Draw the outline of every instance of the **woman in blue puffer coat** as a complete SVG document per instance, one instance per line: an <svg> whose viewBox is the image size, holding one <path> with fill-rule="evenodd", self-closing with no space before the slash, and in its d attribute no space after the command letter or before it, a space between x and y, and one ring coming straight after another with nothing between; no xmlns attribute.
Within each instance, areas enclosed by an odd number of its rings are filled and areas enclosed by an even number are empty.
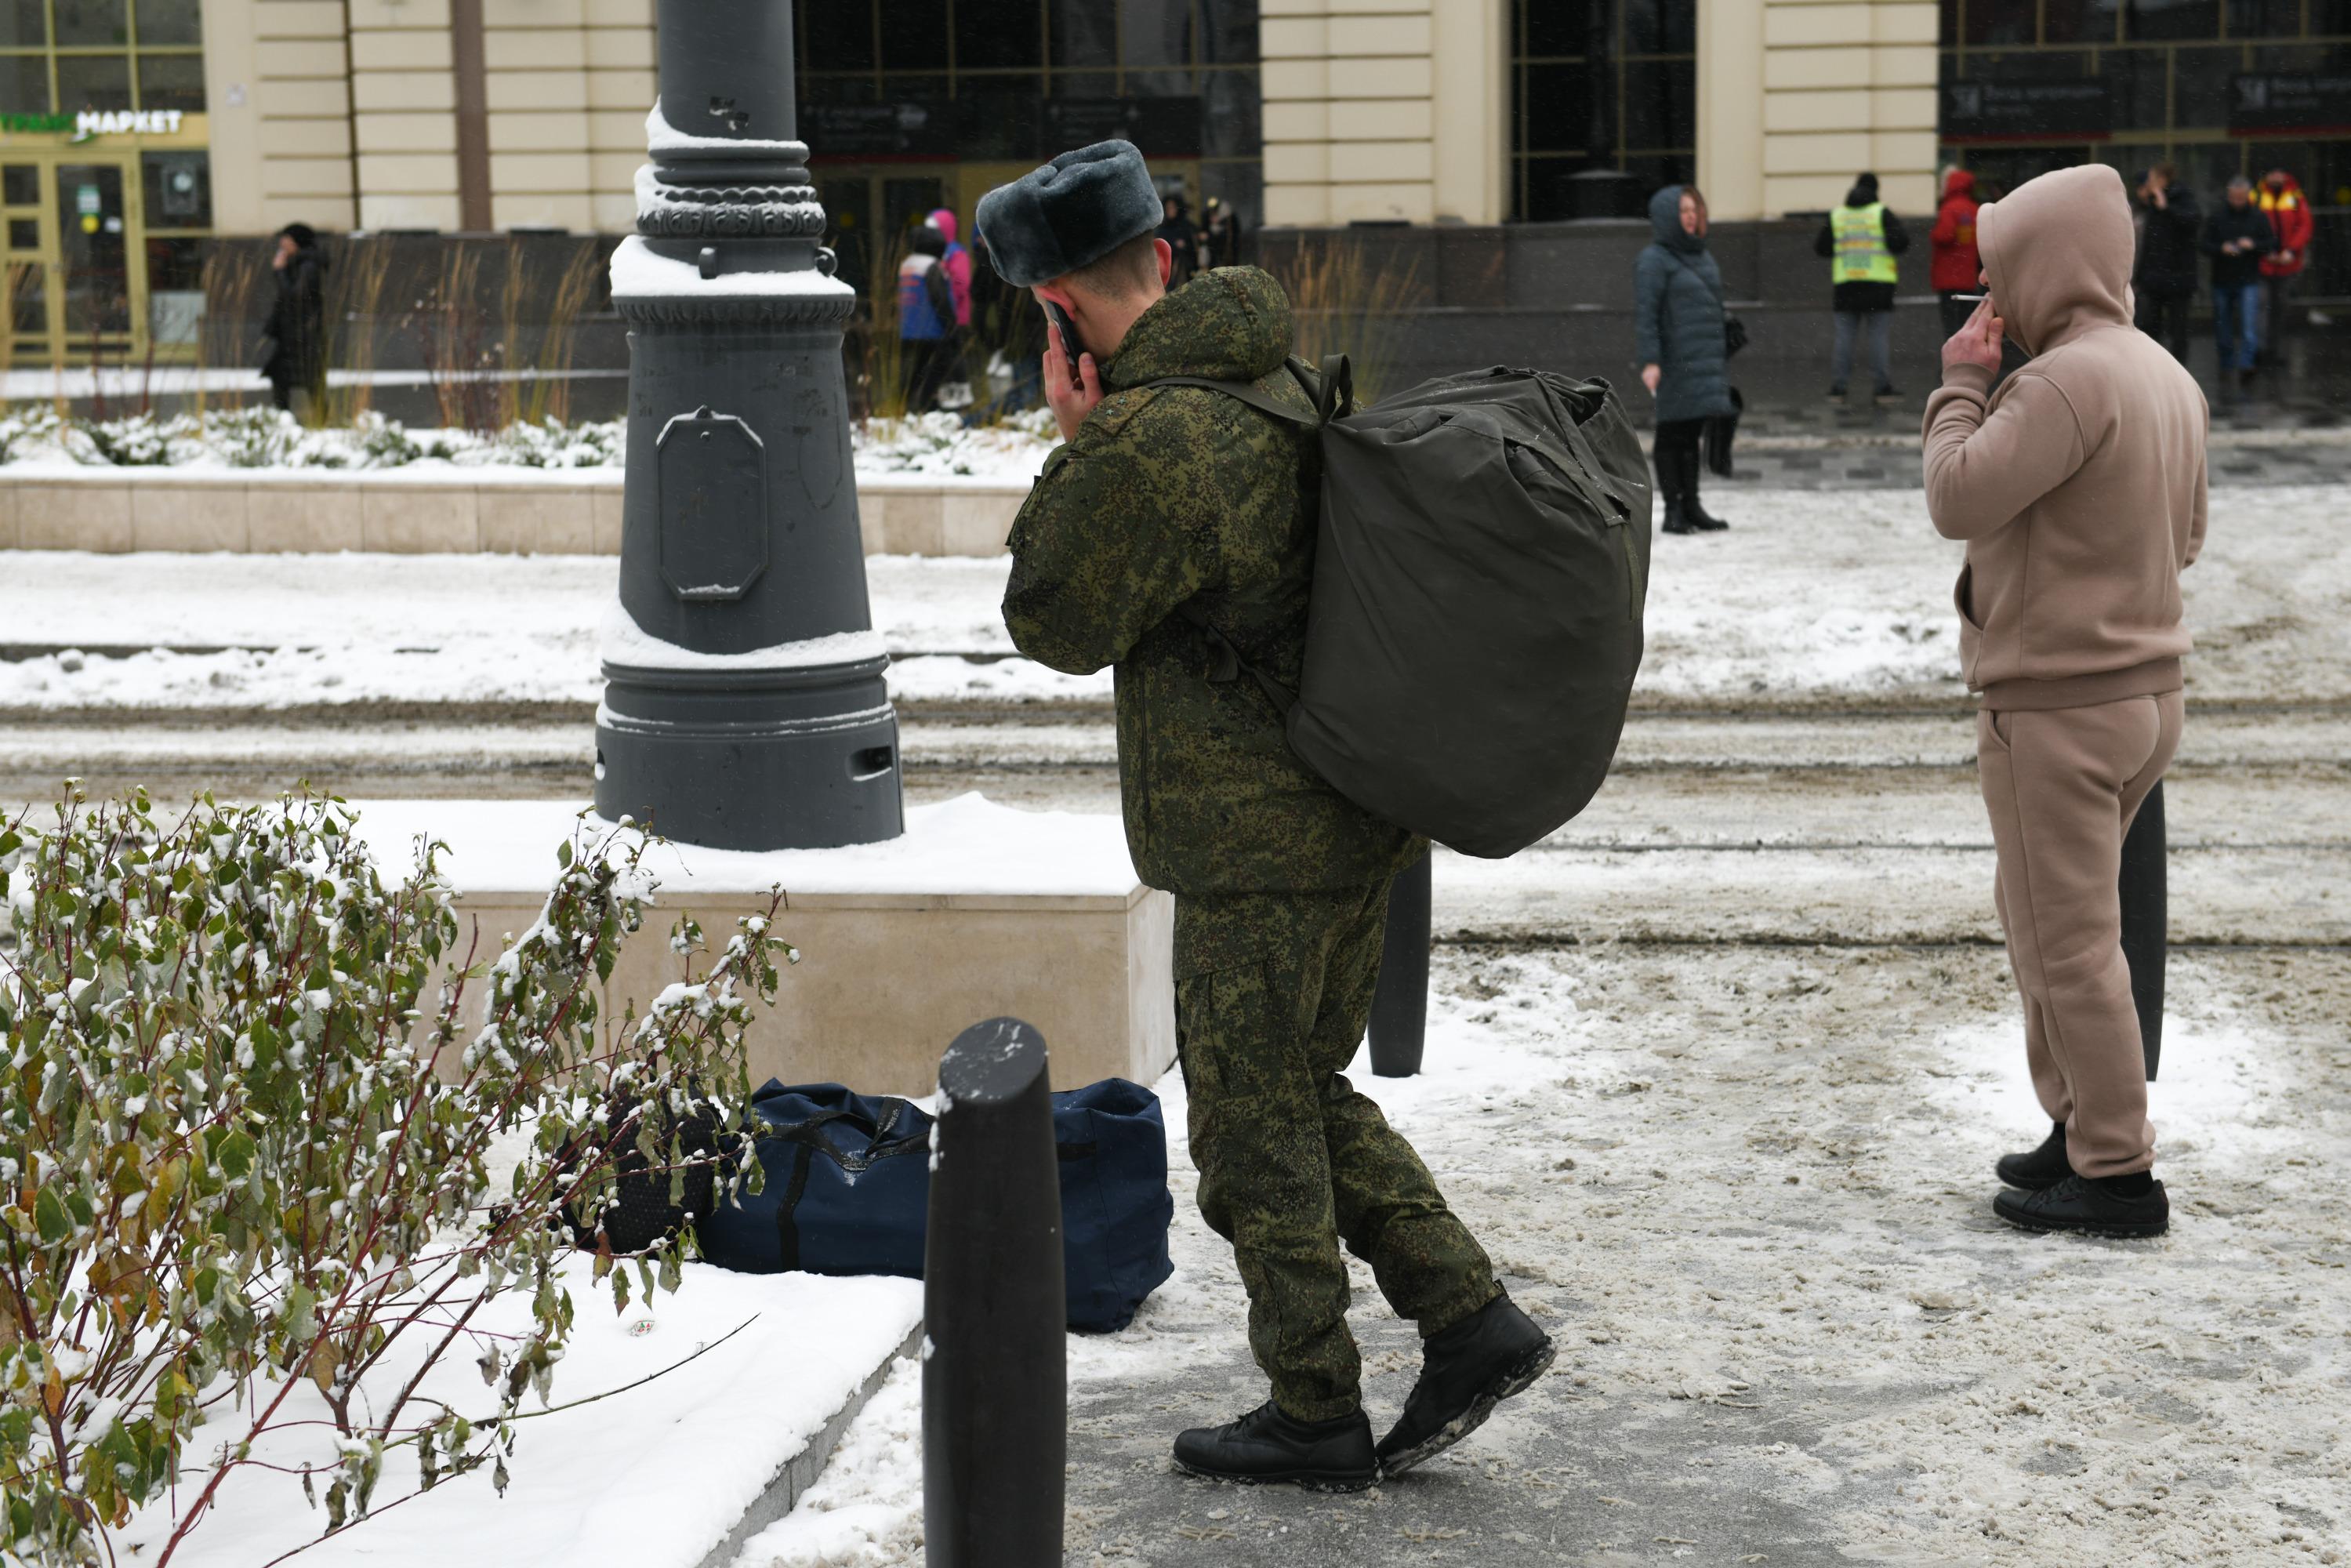
<svg viewBox="0 0 2351 1568"><path fill-rule="evenodd" d="M1707 212L1702 195L1692 186L1667 186L1653 195L1648 210L1656 237L1640 254L1636 266L1636 359L1643 382L1655 397L1656 433L1653 452L1667 533L1682 534L1719 530L1728 526L1704 510L1698 500L1701 437L1706 421L1735 412L1727 374L1726 310L1719 271L1706 247Z"/></svg>

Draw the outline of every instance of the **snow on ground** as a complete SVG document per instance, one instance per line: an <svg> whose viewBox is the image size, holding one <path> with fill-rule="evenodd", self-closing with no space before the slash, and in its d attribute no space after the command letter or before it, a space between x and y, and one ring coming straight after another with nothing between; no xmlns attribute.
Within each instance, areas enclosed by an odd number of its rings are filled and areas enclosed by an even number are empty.
<svg viewBox="0 0 2351 1568"><path fill-rule="evenodd" d="M374 412L360 413L350 425L312 429L280 410L257 408L102 420L61 420L45 407L21 406L0 413L0 470L31 476L99 468L162 468L201 473L241 472L250 475L322 469L433 473L451 469L622 470L625 454L625 421L519 423L492 435L459 429L411 428ZM862 476L915 476L1027 484L1060 439L1050 411L1040 409L1010 415L998 423L970 427L956 414L935 413L859 423L850 429L856 468Z"/></svg>
<svg viewBox="0 0 2351 1568"><path fill-rule="evenodd" d="M1986 950L1599 949L1442 952L1424 1076L1403 1082L1353 1075L1415 1141L1527 1308L1562 1342L1556 1371L1447 1459L1357 1500L1204 1487L1168 1473L1165 1444L1179 1427L1229 1418L1263 1396L1241 1339L1242 1296L1227 1251L1193 1209L1180 1076L1161 1082L1175 1148L1177 1274L1121 1335L1072 1338L1069 1563L1363 1564L1411 1561L1803 1563L2286 1564L2335 1562L2351 1511L2344 1273L2351 1250L2337 1184L2351 1136L2339 1020L2351 974L2333 965L2326 995L2264 1007L2281 956L2201 954L2175 957L2173 1029L2154 1103L2176 1228L2156 1243L2029 1238L1991 1218L1991 1157L2046 1130L2024 1079L2020 1027L1999 954ZM835 1502L809 1505L754 1543L738 1568L911 1565L920 1561L919 1447L911 1393L853 1427ZM1418 1362L1411 1331L1387 1318L1367 1269L1352 1264L1374 1422L1392 1420Z"/></svg>
<svg viewBox="0 0 2351 1568"><path fill-rule="evenodd" d="M0 643L42 652L0 664L0 708L288 706L318 704L593 702L601 694L595 636L613 593L614 562L590 557L204 556L0 552ZM1672 703L1956 699L1957 622L1949 597L1959 550L1932 533L1918 492L1751 491L1723 502L1736 526L1726 535L1656 540L1648 602L1649 647L1640 685L1643 699ZM2333 672L2351 663L2351 535L2338 520L2351 499L2344 486L2216 492L2208 555L2187 577L2189 612L2200 650L2191 667L2192 695L2245 700L2333 697ZM892 688L901 701L1102 702L1109 675L1065 676L1012 657L998 610L1008 559L881 557L868 561L874 623L896 658Z"/></svg>
<svg viewBox="0 0 2351 1568"><path fill-rule="evenodd" d="M899 1345L921 1317L921 1285L903 1280L742 1275L689 1263L680 1291L635 1301L617 1317L581 1255L563 1265L564 1283L578 1301L577 1329L552 1382L553 1415L527 1398L503 1498L482 1472L449 1479L423 1496L407 1449L395 1451L373 1502L379 1516L303 1553L303 1564L423 1563L455 1561L533 1568L627 1563L634 1568L693 1568L721 1542L775 1476ZM192 1568L252 1568L324 1532L326 1515L305 1506L296 1477L254 1467L235 1472L208 1518L172 1559ZM464 1347L421 1384L420 1394L465 1411L496 1407ZM332 1455L331 1427L318 1424L272 1435L254 1450L263 1464L313 1462ZM117 1540L121 1562L150 1561L170 1529L168 1508L137 1518ZM507 1334L527 1324L527 1299L508 1296L475 1320L484 1334ZM295 1391L301 1415L318 1421L327 1410L307 1383ZM229 1416L198 1435L217 1442L242 1434ZM386 1364L386 1385L395 1387L410 1367Z"/></svg>

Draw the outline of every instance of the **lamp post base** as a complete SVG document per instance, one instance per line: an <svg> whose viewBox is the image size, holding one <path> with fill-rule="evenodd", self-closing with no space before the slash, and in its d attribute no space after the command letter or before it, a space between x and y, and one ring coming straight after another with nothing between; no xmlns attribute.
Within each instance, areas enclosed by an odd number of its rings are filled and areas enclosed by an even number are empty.
<svg viewBox="0 0 2351 1568"><path fill-rule="evenodd" d="M597 716L596 812L610 821L627 816L667 839L720 849L747 851L834 848L896 838L904 830L896 721L877 660L844 666L776 669L655 670L605 664L606 696Z"/></svg>

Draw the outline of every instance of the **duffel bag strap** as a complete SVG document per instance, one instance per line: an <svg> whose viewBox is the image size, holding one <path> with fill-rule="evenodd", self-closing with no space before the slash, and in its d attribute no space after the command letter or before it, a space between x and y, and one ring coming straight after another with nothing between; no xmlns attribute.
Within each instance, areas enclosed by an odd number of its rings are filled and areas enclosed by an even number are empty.
<svg viewBox="0 0 2351 1568"><path fill-rule="evenodd" d="M792 1172L786 1189L778 1204L776 1215L780 1271L798 1271L800 1267L800 1242L796 1210L809 1182L814 1149L809 1142L795 1142Z"/></svg>
<svg viewBox="0 0 2351 1568"><path fill-rule="evenodd" d="M1323 420L1320 413L1310 414L1280 402L1252 382L1222 381L1207 378L1175 376L1161 378L1137 384L1134 390L1176 386L1197 387L1225 393L1258 411L1282 421L1310 428L1318 428Z"/></svg>

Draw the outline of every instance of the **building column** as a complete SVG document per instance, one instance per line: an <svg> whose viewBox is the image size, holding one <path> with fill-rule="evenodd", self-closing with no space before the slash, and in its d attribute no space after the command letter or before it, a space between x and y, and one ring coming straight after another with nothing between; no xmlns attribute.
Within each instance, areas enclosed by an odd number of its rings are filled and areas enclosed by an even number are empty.
<svg viewBox="0 0 2351 1568"><path fill-rule="evenodd" d="M1274 226L1339 225L1354 222L1499 221L1502 214L1508 155L1505 0L1264 0L1259 16L1267 223Z"/></svg>
<svg viewBox="0 0 2351 1568"><path fill-rule="evenodd" d="M1860 171L1876 172L1886 201L1898 210L1928 212L1936 199L1938 5L1930 0L1699 0L1699 182L1717 220L1756 219L1835 206Z"/></svg>

